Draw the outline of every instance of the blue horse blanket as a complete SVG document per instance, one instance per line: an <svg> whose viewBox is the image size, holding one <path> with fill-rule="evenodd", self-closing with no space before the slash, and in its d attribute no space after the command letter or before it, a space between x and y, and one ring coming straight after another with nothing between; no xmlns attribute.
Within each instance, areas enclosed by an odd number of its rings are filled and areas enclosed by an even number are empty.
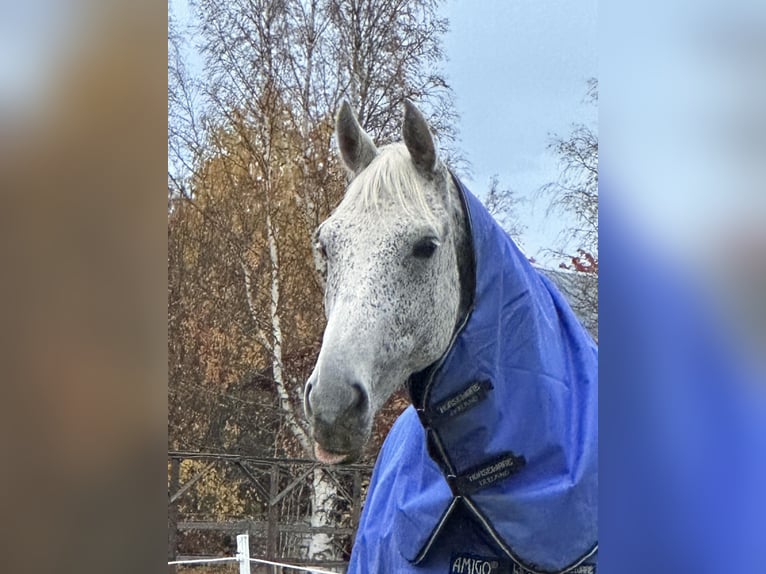
<svg viewBox="0 0 766 574"><path fill-rule="evenodd" d="M596 567L598 498L597 347L556 287L536 270L478 200L455 178L461 193L473 243L476 284L472 306L445 355L430 368L413 376L408 384L413 404L397 419L379 454L356 536L348 572L361 574L410 572L511 573L594 573Z"/></svg>

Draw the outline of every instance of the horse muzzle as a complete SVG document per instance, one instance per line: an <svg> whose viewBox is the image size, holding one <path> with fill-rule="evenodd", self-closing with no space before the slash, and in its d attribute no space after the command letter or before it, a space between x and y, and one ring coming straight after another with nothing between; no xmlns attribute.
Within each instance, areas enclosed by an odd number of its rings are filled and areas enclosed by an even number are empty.
<svg viewBox="0 0 766 574"><path fill-rule="evenodd" d="M321 381L313 374L306 385L304 400L304 408L312 429L312 436L315 442L314 453L319 462L334 464L351 461L360 455L369 437L371 429L370 403L367 392L360 383L343 379L339 377L325 378Z"/></svg>

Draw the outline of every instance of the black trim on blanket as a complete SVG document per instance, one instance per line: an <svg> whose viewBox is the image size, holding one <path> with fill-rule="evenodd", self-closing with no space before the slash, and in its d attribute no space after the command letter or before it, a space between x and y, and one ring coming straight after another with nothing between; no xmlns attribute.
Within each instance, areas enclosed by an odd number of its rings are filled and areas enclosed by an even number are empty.
<svg viewBox="0 0 766 574"><path fill-rule="evenodd" d="M598 550L598 541L579 558L564 568L559 570L543 570L535 565L529 564L516 555L497 532L493 528L490 521L484 516L480 510L469 497L463 497L463 500L468 508L472 511L475 517L485 529L487 533L491 536L493 540L508 556L516 564L531 574L567 574L595 555Z"/></svg>

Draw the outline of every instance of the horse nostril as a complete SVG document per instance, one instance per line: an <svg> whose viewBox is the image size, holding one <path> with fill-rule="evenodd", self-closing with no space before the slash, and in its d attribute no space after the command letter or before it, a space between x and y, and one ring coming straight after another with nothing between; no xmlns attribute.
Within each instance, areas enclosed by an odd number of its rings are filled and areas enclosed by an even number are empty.
<svg viewBox="0 0 766 574"><path fill-rule="evenodd" d="M310 396L313 389L313 385L311 382L307 382L304 394L304 408L306 415L310 418L312 415L312 411L310 399Z"/></svg>
<svg viewBox="0 0 766 574"><path fill-rule="evenodd" d="M352 388L356 395L352 404L352 408L360 412L364 412L367 408L368 400L368 396L366 391L362 384L358 383L353 383Z"/></svg>
<svg viewBox="0 0 766 574"><path fill-rule="evenodd" d="M305 415L313 425L320 421L327 425L345 424L351 420L356 420L367 415L369 404L369 395L364 385L354 379L329 379L319 382L313 378L305 383L303 400Z"/></svg>

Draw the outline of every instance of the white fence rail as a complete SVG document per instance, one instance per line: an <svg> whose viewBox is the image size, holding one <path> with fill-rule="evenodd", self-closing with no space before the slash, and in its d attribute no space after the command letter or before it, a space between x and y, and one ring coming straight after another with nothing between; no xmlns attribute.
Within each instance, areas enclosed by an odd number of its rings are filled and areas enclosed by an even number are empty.
<svg viewBox="0 0 766 574"><path fill-rule="evenodd" d="M307 566L301 566L250 557L249 534L241 534L237 536L237 555L232 557L208 558L190 559L169 561L167 565L179 565L208 564L228 562L239 562L239 574L251 574L250 564L255 563L282 567L317 574L338 574L338 572Z"/></svg>

